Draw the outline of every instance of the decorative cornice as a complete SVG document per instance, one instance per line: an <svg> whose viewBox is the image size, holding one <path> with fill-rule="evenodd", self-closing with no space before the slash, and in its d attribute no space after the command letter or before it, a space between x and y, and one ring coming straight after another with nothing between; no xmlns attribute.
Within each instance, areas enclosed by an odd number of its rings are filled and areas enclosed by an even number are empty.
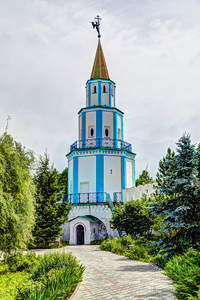
<svg viewBox="0 0 200 300"><path fill-rule="evenodd" d="M102 108L106 109L115 110L121 113L122 114L124 114L124 112L123 112L117 108L108 106L91 106L89 107L85 107L80 109L78 113L79 114L84 110L89 110L99 108L104 109Z"/></svg>
<svg viewBox="0 0 200 300"><path fill-rule="evenodd" d="M86 85L91 82L99 82L97 81L106 82L111 82L115 85L113 86L116 86L116 83L113 81L109 79L89 79L88 81L87 79Z"/></svg>
<svg viewBox="0 0 200 300"><path fill-rule="evenodd" d="M131 159L134 159L136 155L135 153L127 151L127 150L112 149L98 148L100 149L94 148L96 149L89 148L91 149L78 150L74 150L68 153L66 156L68 159L69 161L72 157L77 156L81 156L79 157L86 156L97 155L101 155L103 154L107 156L125 156Z"/></svg>

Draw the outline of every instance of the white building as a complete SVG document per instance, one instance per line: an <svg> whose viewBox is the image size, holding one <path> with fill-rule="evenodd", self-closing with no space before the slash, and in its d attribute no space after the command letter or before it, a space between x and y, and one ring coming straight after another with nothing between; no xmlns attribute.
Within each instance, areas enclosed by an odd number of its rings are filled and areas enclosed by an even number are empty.
<svg viewBox="0 0 200 300"><path fill-rule="evenodd" d="M122 195L122 190L133 187L135 179L135 158L136 154L132 152L132 145L124 141L123 112L116 107L116 86L109 76L101 44L99 39L95 59L90 79L86 82L86 106L80 109L78 113L78 129L79 127L78 139L70 147L70 152L66 155L68 160L68 190L69 194L65 197L72 203L73 207L69 216L69 222L64 225L65 234L62 238L70 241L70 244L88 244L93 240L107 236L118 236L118 232L111 229L109 223L112 213L113 203L119 202L123 202Z"/></svg>

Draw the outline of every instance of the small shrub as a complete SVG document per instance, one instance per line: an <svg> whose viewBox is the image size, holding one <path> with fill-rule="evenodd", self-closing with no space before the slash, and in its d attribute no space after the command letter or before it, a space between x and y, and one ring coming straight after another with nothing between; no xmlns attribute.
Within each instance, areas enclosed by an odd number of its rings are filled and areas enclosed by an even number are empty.
<svg viewBox="0 0 200 300"><path fill-rule="evenodd" d="M71 292L80 281L81 281L83 272L84 271L84 267L77 264L78 265L74 266L69 270L69 268L65 266L66 267L58 269L54 272L54 276L50 278L47 281L44 287L40 289L39 290L36 286L32 291L32 292L29 296L28 300L63 300L68 296L69 296Z"/></svg>
<svg viewBox="0 0 200 300"><path fill-rule="evenodd" d="M102 242L106 240L104 239L101 239L97 240L91 241L91 245L101 245Z"/></svg>
<svg viewBox="0 0 200 300"><path fill-rule="evenodd" d="M114 238L111 238L104 240L101 244L99 248L102 250L107 251L111 251L113 244L115 240Z"/></svg>
<svg viewBox="0 0 200 300"><path fill-rule="evenodd" d="M137 245L133 245L135 246L130 247L130 249L124 253L127 258L135 260L145 260L149 261L150 257L150 254L149 256L147 249L146 251L145 247Z"/></svg>
<svg viewBox="0 0 200 300"><path fill-rule="evenodd" d="M122 246L128 247L129 246L132 244L133 244L133 240L131 236L129 235L125 237L121 237L119 240Z"/></svg>
<svg viewBox="0 0 200 300"><path fill-rule="evenodd" d="M69 253L61 252L63 253L57 252L54 253L44 254L40 261L40 262L31 272L31 278L34 280L38 280L43 276L44 276L48 277L48 273L53 269L63 268L66 267L70 269L68 270L75 268L77 265L78 264L76 258L70 253Z"/></svg>
<svg viewBox="0 0 200 300"><path fill-rule="evenodd" d="M165 267L164 272L176 282L176 290L174 293L178 299L183 300L193 299L199 299L200 277L200 252L190 248L188 252L183 255L175 256L167 263Z"/></svg>
<svg viewBox="0 0 200 300"><path fill-rule="evenodd" d="M44 285L42 282L34 281L30 279L29 279L24 282L18 285L17 289L17 293L15 299L16 300L24 300L28 299L29 295L32 293L35 288L37 289L41 289L45 286Z"/></svg>
<svg viewBox="0 0 200 300"><path fill-rule="evenodd" d="M37 255L33 252L28 252L25 254L24 255L22 251L20 251L16 253L16 254L5 257L4 263L8 265L9 271L14 272L26 270L28 273L32 267L37 264L38 264L40 258L36 256Z"/></svg>
<svg viewBox="0 0 200 300"><path fill-rule="evenodd" d="M156 256L152 258L151 262L152 262L157 265L163 269L164 269L165 266L168 261L167 257L163 255L157 254Z"/></svg>

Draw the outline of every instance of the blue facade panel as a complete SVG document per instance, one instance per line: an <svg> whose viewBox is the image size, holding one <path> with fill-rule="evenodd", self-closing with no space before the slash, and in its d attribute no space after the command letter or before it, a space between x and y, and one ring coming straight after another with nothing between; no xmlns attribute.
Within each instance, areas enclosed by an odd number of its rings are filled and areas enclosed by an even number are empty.
<svg viewBox="0 0 200 300"><path fill-rule="evenodd" d="M113 144L114 148L117 148L117 113L115 112L113 112L113 135L114 143Z"/></svg>
<svg viewBox="0 0 200 300"><path fill-rule="evenodd" d="M91 102L91 85L89 82L88 87L88 105L90 108Z"/></svg>
<svg viewBox="0 0 200 300"><path fill-rule="evenodd" d="M109 106L111 107L112 106L111 101L111 83L109 83Z"/></svg>
<svg viewBox="0 0 200 300"><path fill-rule="evenodd" d="M96 113L96 138L102 138L102 110L97 110Z"/></svg>
<svg viewBox="0 0 200 300"><path fill-rule="evenodd" d="M104 155L97 155L96 158L96 192L104 192Z"/></svg>
<svg viewBox="0 0 200 300"><path fill-rule="evenodd" d="M82 115L82 140L85 140L86 138L86 112L83 112Z"/></svg>
<svg viewBox="0 0 200 300"><path fill-rule="evenodd" d="M123 114L122 117L122 141L124 141L124 127Z"/></svg>
<svg viewBox="0 0 200 300"><path fill-rule="evenodd" d="M73 160L73 194L78 193L78 157L74 157ZM77 200L76 203L78 200L77 198Z"/></svg>
<svg viewBox="0 0 200 300"><path fill-rule="evenodd" d="M102 82L98 81L98 104L100 107L101 103L101 83Z"/></svg>
<svg viewBox="0 0 200 300"><path fill-rule="evenodd" d="M126 176L126 157L123 157L122 155L121 160L121 189L125 189L126 187L126 181L127 183Z"/></svg>

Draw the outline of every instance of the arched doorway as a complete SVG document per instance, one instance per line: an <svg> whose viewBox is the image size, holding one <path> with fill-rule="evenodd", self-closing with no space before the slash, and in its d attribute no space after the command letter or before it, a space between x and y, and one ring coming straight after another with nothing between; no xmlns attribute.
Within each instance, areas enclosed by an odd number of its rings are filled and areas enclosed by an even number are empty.
<svg viewBox="0 0 200 300"><path fill-rule="evenodd" d="M84 227L82 225L78 225L76 228L77 236L77 245L81 245L84 244Z"/></svg>

